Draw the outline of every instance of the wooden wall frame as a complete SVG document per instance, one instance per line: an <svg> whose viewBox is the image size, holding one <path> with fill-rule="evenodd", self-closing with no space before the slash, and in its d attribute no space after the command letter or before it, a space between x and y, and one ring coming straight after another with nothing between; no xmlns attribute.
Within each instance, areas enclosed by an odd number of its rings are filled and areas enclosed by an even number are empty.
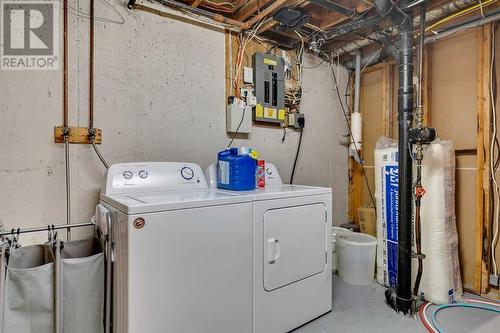
<svg viewBox="0 0 500 333"><path fill-rule="evenodd" d="M477 185L477 195L476 202L477 206L476 227L476 256L475 289L483 293L487 292L489 285L489 263L490 257L489 253L490 227L490 183L491 179L490 170L490 157L491 125L490 115L491 113L491 104L489 90L489 80L491 61L491 23L477 29L477 46L478 66L477 71L478 75L477 80L477 165L478 172Z"/></svg>

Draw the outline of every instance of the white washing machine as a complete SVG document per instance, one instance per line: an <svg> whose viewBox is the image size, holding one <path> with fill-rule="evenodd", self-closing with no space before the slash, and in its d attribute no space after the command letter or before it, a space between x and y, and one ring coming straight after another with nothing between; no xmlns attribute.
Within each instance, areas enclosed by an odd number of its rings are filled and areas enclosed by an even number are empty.
<svg viewBox="0 0 500 333"><path fill-rule="evenodd" d="M236 193L243 197L252 196L253 208L253 333L280 333L292 330L332 310L331 235L332 189L327 188L282 184L278 171L272 163L266 163L266 188ZM205 173L211 187L216 186L215 175L215 165L210 165ZM220 192L236 194L233 192L220 190Z"/></svg>
<svg viewBox="0 0 500 333"><path fill-rule="evenodd" d="M112 235L114 246L113 291L113 332L126 333L198 333L202 332L217 333L252 332L253 269L252 264L253 203L251 196L234 195L214 189L209 189L201 169L194 163L130 163L113 165L109 168L98 211L110 210L113 217ZM97 215L98 220L104 218L102 213Z"/></svg>

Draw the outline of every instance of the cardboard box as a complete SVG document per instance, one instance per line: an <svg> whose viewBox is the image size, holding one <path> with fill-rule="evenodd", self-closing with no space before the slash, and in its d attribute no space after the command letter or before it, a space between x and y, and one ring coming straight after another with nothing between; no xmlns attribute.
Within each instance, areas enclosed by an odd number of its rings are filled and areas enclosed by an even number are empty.
<svg viewBox="0 0 500 333"><path fill-rule="evenodd" d="M360 230L363 233L369 234L375 236L376 236L376 223L377 225L376 217L376 213L375 208L371 205L367 205L358 208L358 214L359 218Z"/></svg>

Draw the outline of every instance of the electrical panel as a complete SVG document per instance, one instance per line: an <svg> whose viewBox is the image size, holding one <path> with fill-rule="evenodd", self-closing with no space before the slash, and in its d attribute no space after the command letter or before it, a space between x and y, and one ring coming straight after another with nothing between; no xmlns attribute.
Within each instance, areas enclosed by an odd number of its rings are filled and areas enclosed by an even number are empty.
<svg viewBox="0 0 500 333"><path fill-rule="evenodd" d="M266 53L255 53L253 57L254 73L254 84L256 101L257 103L254 110L254 121L259 122L282 124L285 120L285 107L284 64L282 59Z"/></svg>

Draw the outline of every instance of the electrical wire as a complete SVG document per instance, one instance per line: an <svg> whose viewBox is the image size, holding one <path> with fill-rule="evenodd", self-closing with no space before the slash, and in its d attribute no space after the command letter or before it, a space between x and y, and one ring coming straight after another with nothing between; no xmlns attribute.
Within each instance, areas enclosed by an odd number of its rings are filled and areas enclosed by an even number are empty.
<svg viewBox="0 0 500 333"><path fill-rule="evenodd" d="M108 2L105 0L97 0L109 8L120 17L119 21L107 18L96 16L94 16L95 21L98 21L106 23L123 24L125 23L125 19L121 13ZM68 3L67 7L74 16L90 19L90 13L85 12L78 8L71 7ZM60 0L61 4L62 3L64 1Z"/></svg>
<svg viewBox="0 0 500 333"><path fill-rule="evenodd" d="M244 121L246 108L244 106L243 110L242 117L239 123L235 132L232 136L232 137L227 147L228 148L230 148L236 137L239 132L241 126L243 122Z"/></svg>
<svg viewBox="0 0 500 333"><path fill-rule="evenodd" d="M371 66L371 62L383 49L384 48L380 48L380 49L373 53L372 57L368 60L364 67L361 69L360 73L362 73L370 64Z"/></svg>
<svg viewBox="0 0 500 333"><path fill-rule="evenodd" d="M235 75L233 81L233 86L235 90L235 94L238 98L240 97L239 84L240 77L241 71L241 67L242 65L246 47L251 40L256 37L258 31L263 24L269 20L265 18L255 25L253 29L249 32L248 36L245 36L246 32L244 31L240 32L238 35L239 49L235 66Z"/></svg>
<svg viewBox="0 0 500 333"><path fill-rule="evenodd" d="M294 177L297 163L300 151L302 141L303 133L303 127L300 128L299 138L295 158L293 165L292 171L290 179L290 184L293 184Z"/></svg>
<svg viewBox="0 0 500 333"><path fill-rule="evenodd" d="M340 94L338 80L332 65L332 61L329 61L330 67L329 65L334 80L336 93L338 97L339 103L343 112L344 117L346 121L348 127L349 135L354 145L356 151L358 151L357 145L354 139L351 126L348 115L347 113ZM372 192L370 186L364 165L364 161L360 158L360 163L365 181L369 194L372 203L376 210L376 203Z"/></svg>
<svg viewBox="0 0 500 333"><path fill-rule="evenodd" d="M498 268L496 262L496 245L498 240L500 211L500 190L499 185L496 179L495 156L495 140L497 140L496 107L495 95L493 91L493 76L495 57L495 27L496 23L493 23L491 28L492 30L492 49L490 63L490 77L489 88L491 101L493 133L490 148L490 169L494 190L494 206L493 229L493 236L491 246L491 253L494 275L498 275Z"/></svg>

